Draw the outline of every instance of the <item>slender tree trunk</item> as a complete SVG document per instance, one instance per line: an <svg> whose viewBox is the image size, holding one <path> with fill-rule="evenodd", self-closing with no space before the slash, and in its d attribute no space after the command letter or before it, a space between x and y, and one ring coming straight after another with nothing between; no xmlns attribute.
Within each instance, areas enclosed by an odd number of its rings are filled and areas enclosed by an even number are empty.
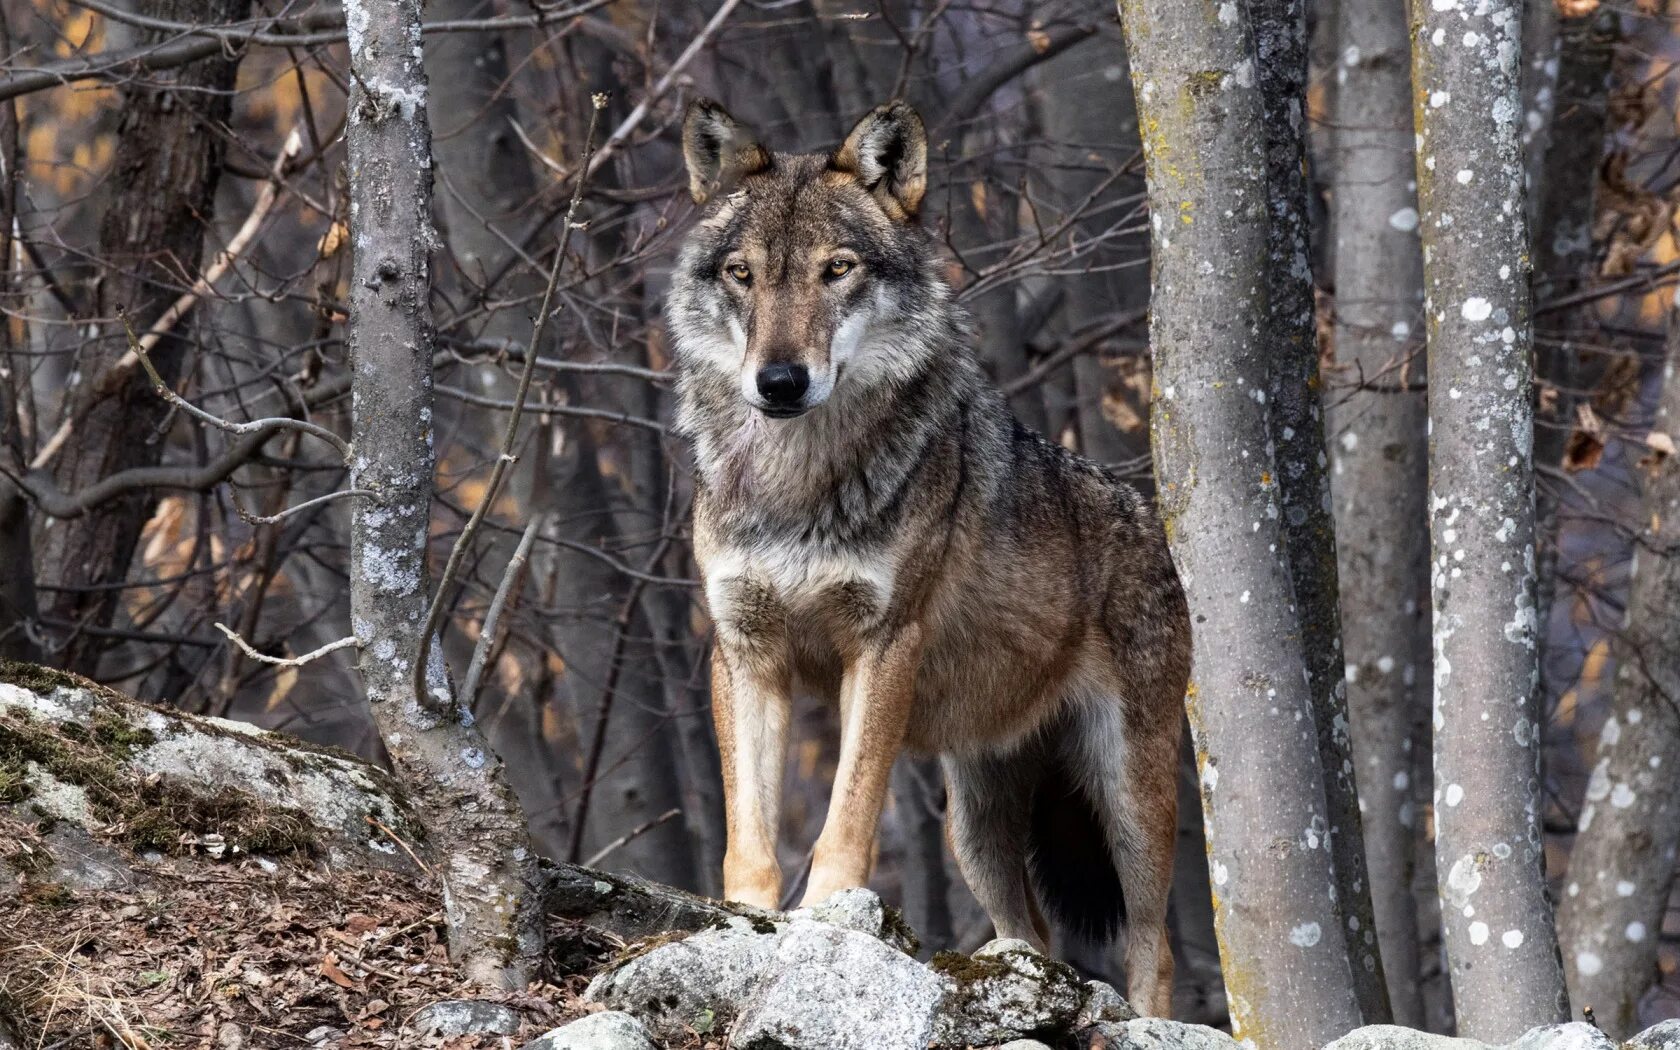
<svg viewBox="0 0 1680 1050"><path fill-rule="evenodd" d="M1334 339L1338 379L1327 398L1348 702L1376 927L1395 1022L1422 1028L1418 908L1413 889L1416 865L1417 810L1410 791L1415 760L1430 741L1414 734L1428 681L1427 532L1415 526L1427 516L1427 413L1422 335L1422 260L1418 242L1406 6L1387 0L1343 0L1339 9L1337 86L1332 96L1335 324Z"/></svg>
<svg viewBox="0 0 1680 1050"><path fill-rule="evenodd" d="M114 188L101 223L96 257L105 268L98 286L97 314L110 322L82 354L76 370L85 380L65 395L75 431L52 467L57 488L74 493L117 471L160 463L166 442L156 431L174 409L155 393L140 369L111 382L105 371L128 350L123 326L112 319L120 308L126 310L136 330L144 331L197 275L204 236L222 166L222 138L206 129L227 123L239 58L219 55L138 79L125 89L109 183ZM45 614L57 621L108 627L122 591L88 586L124 581L140 534L156 505L156 493L139 489L81 517L42 523L36 536L37 564L46 570L46 581L61 587L46 604ZM143 0L137 13L170 21L221 24L245 18L251 0ZM76 634L56 658L66 668L92 674L106 642L89 634ZM150 356L161 375L171 383L179 376L186 339L162 339ZM140 32L154 42L172 34ZM192 321L178 321L174 332L184 333Z"/></svg>
<svg viewBox="0 0 1680 1050"><path fill-rule="evenodd" d="M1533 231L1534 289L1539 302L1578 290L1596 274L1593 230L1596 194L1604 153L1610 102L1610 77L1619 16L1607 9L1582 17L1558 18L1553 10L1556 51L1548 65L1553 96L1544 136L1543 165L1533 173L1536 217ZM1534 450L1536 464L1555 468L1562 463L1575 422L1576 408L1602 371L1583 350L1598 336L1597 316L1587 307L1553 315L1558 328L1536 344L1537 397ZM1560 494L1556 485L1541 485L1537 491L1537 603L1542 682L1546 684L1545 659L1550 613L1558 583Z"/></svg>
<svg viewBox="0 0 1680 1050"><path fill-rule="evenodd" d="M1642 996L1658 978L1657 953L1680 845L1680 639L1674 628L1675 609L1680 609L1680 457L1652 446L1642 467L1643 507L1634 549L1634 567L1626 618L1617 646L1618 667L1611 714L1601 732L1558 916L1559 936L1565 948L1565 970L1573 1002L1592 1006L1601 1026L1615 1038L1627 1038L1639 1027L1637 1009ZM1666 436L1668 450L1680 437L1680 317L1679 308L1669 318L1668 357L1652 434Z"/></svg>
<svg viewBox="0 0 1680 1050"><path fill-rule="evenodd" d="M1159 503L1195 621L1195 675L1187 702L1201 777L1223 969L1235 1035L1263 1049L1321 1046L1361 1023L1341 916L1336 905L1324 791L1312 708L1268 435L1266 328L1267 240L1265 143L1253 37L1243 5L1227 5L1221 18L1175 0L1125 0L1120 4L1144 144L1154 246L1151 333L1157 391L1152 423Z"/></svg>
<svg viewBox="0 0 1680 1050"><path fill-rule="evenodd" d="M1528 242L1519 138L1519 6L1512 0L1487 0L1476 5L1417 4L1413 64L1429 363L1430 455L1437 855L1448 961L1461 1034L1491 1042L1508 1042L1533 1025L1567 1019L1567 1003L1544 873L1539 766L1541 715L1536 702L1537 681Z"/></svg>
<svg viewBox="0 0 1680 1050"><path fill-rule="evenodd" d="M420 0L345 0L352 79L347 132L353 262L349 337L354 396L352 486L379 494L356 504L351 533L351 614L361 649L361 671L374 719L399 774L413 793L440 864L452 957L470 979L494 987L521 988L533 975L542 946L535 866L524 818L496 757L468 712L457 708L439 646L433 648L426 698L413 695L412 671L429 602L426 554L434 470L431 363L435 340L429 304L431 250L437 245L431 219L432 165L426 77L420 61Z"/></svg>
<svg viewBox="0 0 1680 1050"><path fill-rule="evenodd" d="M1309 238L1305 97L1308 68L1308 40L1303 0L1249 0L1257 49L1266 143L1269 217L1266 355L1271 360L1269 430L1274 447L1285 540L1305 656L1325 792L1337 902L1344 920L1356 995L1366 1024L1388 1023L1392 1017L1376 933L1349 725L1339 604L1336 544L1320 397L1321 382Z"/></svg>

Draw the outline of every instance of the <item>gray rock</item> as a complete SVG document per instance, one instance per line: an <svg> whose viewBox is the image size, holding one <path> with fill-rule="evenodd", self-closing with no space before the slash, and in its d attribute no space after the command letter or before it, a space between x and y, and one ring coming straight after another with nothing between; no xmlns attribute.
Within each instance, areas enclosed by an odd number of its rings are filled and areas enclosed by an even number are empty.
<svg viewBox="0 0 1680 1050"><path fill-rule="evenodd" d="M1635 1036L1623 1044L1622 1050L1680 1050L1680 1019L1669 1019L1658 1023Z"/></svg>
<svg viewBox="0 0 1680 1050"><path fill-rule="evenodd" d="M1582 1022L1574 1022L1566 1024L1553 1024L1532 1029L1509 1045L1509 1050L1617 1050L1617 1044L1592 1025Z"/></svg>
<svg viewBox="0 0 1680 1050"><path fill-rule="evenodd" d="M1476 1040L1462 1039L1426 1033L1395 1025L1374 1025L1360 1028L1330 1043L1324 1050L1494 1050L1489 1045Z"/></svg>
<svg viewBox="0 0 1680 1050"><path fill-rule="evenodd" d="M1680 1019L1669 1019L1660 1022L1634 1036L1622 1044L1621 1050L1680 1050Z"/></svg>
<svg viewBox="0 0 1680 1050"><path fill-rule="evenodd" d="M404 1027L408 1034L417 1038L433 1037L452 1038L475 1034L513 1035L520 1028L520 1016L515 1010L500 1004L474 1000L442 1000L425 1006L412 1015Z"/></svg>
<svg viewBox="0 0 1680 1050"><path fill-rule="evenodd" d="M589 1015L552 1030L525 1045L524 1050L658 1050L646 1027L631 1015L617 1011L608 1011Z"/></svg>
<svg viewBox="0 0 1680 1050"><path fill-rule="evenodd" d="M742 1010L730 1038L731 1050L926 1050L942 994L941 983L924 965L870 935L828 924L804 920L791 923L780 937L763 981Z"/></svg>
<svg viewBox="0 0 1680 1050"><path fill-rule="evenodd" d="M1109 984L1096 980L1087 980L1085 984L1085 999L1073 1024L1076 1031L1100 1022L1118 1022L1136 1019L1139 1015L1121 995Z"/></svg>
<svg viewBox="0 0 1680 1050"><path fill-rule="evenodd" d="M838 891L821 904L789 913L789 920L808 918L868 934L913 955L919 948L918 938L896 910L885 905L874 892L863 888L851 888Z"/></svg>
<svg viewBox="0 0 1680 1050"><path fill-rule="evenodd" d="M1105 1022L1095 1025L1081 1033L1082 1045L1089 1045L1094 1034L1103 1037L1105 1050L1239 1050L1239 1045L1228 1035L1206 1026L1176 1022L1160 1018L1142 1018L1117 1023Z"/></svg>
<svg viewBox="0 0 1680 1050"><path fill-rule="evenodd" d="M731 918L724 926L660 945L593 979L582 998L632 1015L644 1022L660 1039L679 1039L691 1029L707 1032L719 1030L732 1020L757 986L782 935L769 922Z"/></svg>
<svg viewBox="0 0 1680 1050"><path fill-rule="evenodd" d="M985 1046L1037 1035L1072 1030L1088 996L1084 981L1070 966L1044 957L1022 940L994 940L969 957L944 953L935 957L931 968L939 974L944 992L934 1041L941 1046Z"/></svg>

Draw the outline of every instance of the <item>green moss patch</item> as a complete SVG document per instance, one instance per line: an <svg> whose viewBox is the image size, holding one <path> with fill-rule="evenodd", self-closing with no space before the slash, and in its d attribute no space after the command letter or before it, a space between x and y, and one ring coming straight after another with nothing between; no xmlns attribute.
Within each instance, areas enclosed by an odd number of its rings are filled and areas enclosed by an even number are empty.
<svg viewBox="0 0 1680 1050"><path fill-rule="evenodd" d="M91 726L50 724L12 715L0 715L0 803L20 803L30 798L29 769L31 763L57 780L83 788L95 817L109 828L111 837L132 848L180 852L204 835L220 834L228 845L248 852L313 855L319 851L314 825L300 810L268 803L248 793L227 787L208 795L175 777L139 775L126 764L138 751L154 742L151 732L131 725L116 715L103 712L95 716Z"/></svg>

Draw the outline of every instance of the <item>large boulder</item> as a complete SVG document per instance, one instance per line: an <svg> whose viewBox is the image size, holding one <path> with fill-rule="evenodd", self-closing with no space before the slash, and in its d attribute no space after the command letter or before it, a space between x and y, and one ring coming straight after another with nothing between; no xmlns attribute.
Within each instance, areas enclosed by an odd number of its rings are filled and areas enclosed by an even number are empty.
<svg viewBox="0 0 1680 1050"><path fill-rule="evenodd" d="M77 856L88 841L142 853L198 854L214 860L246 855L324 860L337 865L360 863L407 871L416 869L404 845L421 840L424 834L392 776L348 754L233 721L187 715L146 705L79 677L26 664L4 662L0 664L0 807L53 833L65 827L76 840L65 856ZM75 867L52 873L71 885L99 890L127 878L126 859L96 849Z"/></svg>
<svg viewBox="0 0 1680 1050"><path fill-rule="evenodd" d="M925 1050L931 1037L943 990L936 976L906 953L868 934L820 921L794 921L780 936L761 982L740 1012L729 1043L733 1050Z"/></svg>

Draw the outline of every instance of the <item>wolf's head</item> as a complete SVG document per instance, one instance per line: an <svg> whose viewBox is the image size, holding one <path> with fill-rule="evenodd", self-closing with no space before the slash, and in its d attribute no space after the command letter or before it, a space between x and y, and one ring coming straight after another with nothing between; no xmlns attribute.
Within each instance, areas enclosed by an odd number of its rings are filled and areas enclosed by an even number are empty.
<svg viewBox="0 0 1680 1050"><path fill-rule="evenodd" d="M765 416L788 419L824 404L842 382L863 387L912 373L927 341L909 337L949 295L936 270L932 242L916 221L926 186L926 136L921 119L905 102L889 102L866 115L833 154L772 154L716 103L700 99L689 106L682 139L691 193L707 209L682 251L670 298L670 327L683 365L732 375L743 399Z"/></svg>

